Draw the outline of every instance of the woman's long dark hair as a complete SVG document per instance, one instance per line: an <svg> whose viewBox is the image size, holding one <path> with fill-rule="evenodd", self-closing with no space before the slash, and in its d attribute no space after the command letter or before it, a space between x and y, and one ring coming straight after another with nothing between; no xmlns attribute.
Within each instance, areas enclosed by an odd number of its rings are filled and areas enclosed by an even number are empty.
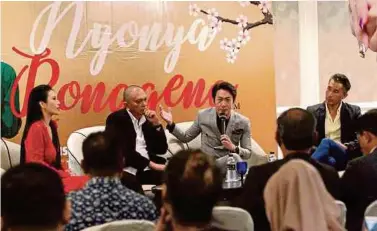
<svg viewBox="0 0 377 231"><path fill-rule="evenodd" d="M43 119L43 115L42 110L40 104L41 101L47 103L48 93L53 89L48 85L40 85L34 88L33 88L29 96L28 103L26 122L21 142L20 164L22 164L26 162L25 155L25 142L30 127L33 123ZM61 169L61 165L60 144L56 126L54 122L50 121L49 125L51 129L52 135L52 141L56 150L56 159L54 164L53 162L53 166L58 169Z"/></svg>

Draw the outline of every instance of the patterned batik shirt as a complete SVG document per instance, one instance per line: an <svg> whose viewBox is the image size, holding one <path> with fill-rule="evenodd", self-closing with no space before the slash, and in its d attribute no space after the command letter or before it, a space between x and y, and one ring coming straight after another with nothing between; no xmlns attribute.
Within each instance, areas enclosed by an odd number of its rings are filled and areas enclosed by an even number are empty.
<svg viewBox="0 0 377 231"><path fill-rule="evenodd" d="M150 199L127 188L121 184L119 178L109 177L93 177L82 190L70 193L68 197L71 202L71 218L65 229L66 231L77 230L81 230L88 227L98 225L117 220L132 219L155 221L157 218L157 211L155 205Z"/></svg>

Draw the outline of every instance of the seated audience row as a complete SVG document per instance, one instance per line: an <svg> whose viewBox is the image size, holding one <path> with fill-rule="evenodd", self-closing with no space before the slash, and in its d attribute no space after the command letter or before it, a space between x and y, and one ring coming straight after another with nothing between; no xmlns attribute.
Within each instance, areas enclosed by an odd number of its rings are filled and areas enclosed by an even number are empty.
<svg viewBox="0 0 377 231"><path fill-rule="evenodd" d="M242 195L235 199L232 204L235 206L243 208L249 212L253 218L256 230L270 230L270 226L266 216L265 206L265 202L263 198L263 193L266 185L271 176L277 172L282 166L292 160L302 160L310 164L317 169L320 174L327 189L335 199L340 199L340 183L338 173L330 166L318 162L310 157L311 148L315 139L316 131L315 133L316 121L313 115L309 112L300 108L292 108L282 113L277 120L277 129L275 137L282 151L284 158L280 160L257 166L250 167L246 179Z"/></svg>
<svg viewBox="0 0 377 231"><path fill-rule="evenodd" d="M302 160L314 167L319 173L327 190L334 198L345 202L347 209L347 216L346 229L352 231L360 231L363 224L364 211L369 204L377 199L377 109L372 109L360 117L356 122L356 128L358 141L365 156L350 161L341 180L340 180L336 171L332 167L318 162L310 157L310 149L313 142L314 142L316 121L312 114L305 110L298 108L293 108L281 114L277 121L276 139L283 153L284 159L258 166L251 167L246 178L242 195L235 199L231 204L243 208L249 212L253 218L256 230L270 230L270 225L272 225L268 220L266 214L266 203L276 203L276 201L266 201L266 186L273 175L283 166L293 160ZM310 200L315 200L318 195L311 193L307 193L306 198ZM304 206L303 201L296 201L300 206ZM271 221L271 211L267 213ZM312 217L311 210L306 214ZM291 230L305 230L299 228ZM280 209L289 209L284 206ZM296 200L301 198L296 196Z"/></svg>
<svg viewBox="0 0 377 231"><path fill-rule="evenodd" d="M85 172L91 178L83 189L70 193L66 202L62 181L57 172L48 166L37 163L28 163L11 168L3 175L1 184L2 196L2 220L3 230L9 231L18 230L81 230L85 228L117 220L132 219L156 221L158 217L155 205L150 199L127 188L121 184L120 179L123 167L122 154L103 131L92 134L86 138L83 144L84 158L82 162L82 166ZM182 228L191 228L191 230L222 230L211 226L212 210L218 200L221 191L222 179L219 168L215 165L215 161L207 155L199 152L194 153L182 151L172 158L166 168L162 193L163 206L156 230L182 230Z"/></svg>
<svg viewBox="0 0 377 231"><path fill-rule="evenodd" d="M276 137L285 157L285 159L250 168L243 195L237 200L253 217L256 230L280 229L287 230L311 230L312 224L328 226L329 230L340 230L337 219L339 214L333 202L335 198L343 198L348 208L347 226L349 230L361 230L363 213L367 205L377 198L373 183L377 178L375 163L377 140L377 109L371 110L359 118L357 128L360 145L366 156L356 159L350 163L342 180L344 191L340 196L337 173L331 167L318 163L309 157L310 148L315 132L315 119L308 111L298 108L293 108L283 113L278 119ZM124 163L119 147L102 131L90 135L84 142L83 147L84 159L82 163L83 169L91 178L84 188L69 195L70 204L65 202L62 180L54 169L34 163L26 164L12 168L2 176L2 218L4 230L30 229L39 230L62 227L67 222L66 230L80 230L84 228L116 220L129 219L138 219L157 220L157 210L149 199L128 189L119 182ZM212 209L218 201L221 190L222 176L213 159L204 153L181 152L172 158L166 168L162 195L163 203L162 213L157 226L158 230L179 230L183 227L190 227L205 230L219 230L211 226ZM307 211L308 215L304 218L295 211ZM312 216L314 206L317 210L316 216ZM44 219L47 210L49 219ZM39 180L30 181L30 177ZM72 211L69 216L69 204ZM38 198L44 202L38 202ZM45 206L37 206L41 203Z"/></svg>

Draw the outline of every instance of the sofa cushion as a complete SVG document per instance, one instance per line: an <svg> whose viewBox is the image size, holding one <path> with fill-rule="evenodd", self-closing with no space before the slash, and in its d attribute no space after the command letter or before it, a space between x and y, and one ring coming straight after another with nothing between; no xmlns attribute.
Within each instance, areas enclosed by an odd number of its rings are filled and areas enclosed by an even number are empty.
<svg viewBox="0 0 377 231"><path fill-rule="evenodd" d="M161 156L165 158L169 158L171 157L180 151L189 149L188 148L186 143L183 143L178 140L178 139L167 130L165 128L165 134L167 139L168 149L167 153L164 155Z"/></svg>
<svg viewBox="0 0 377 231"><path fill-rule="evenodd" d="M1 168L5 170L8 170L10 167L18 165L20 162L20 151L21 147L19 144L11 142L2 138L1 139Z"/></svg>
<svg viewBox="0 0 377 231"><path fill-rule="evenodd" d="M201 147L201 138L199 134L198 136L191 141L187 143L185 143L187 147L187 149L192 151L193 150L199 150ZM180 130L185 131L190 128L193 123L193 121L186 121L188 122L184 122L178 123L176 124L177 128L182 129Z"/></svg>
<svg viewBox="0 0 377 231"><path fill-rule="evenodd" d="M67 149L69 157L69 167L71 171L74 175L82 175L84 174L81 168L80 164L82 159L83 159L82 146L83 142L88 135L95 132L103 131L105 130L105 126L92 126L94 127L83 128L73 132L68 138L67 143Z"/></svg>
<svg viewBox="0 0 377 231"><path fill-rule="evenodd" d="M4 169L0 168L0 176L2 176L6 171Z"/></svg>

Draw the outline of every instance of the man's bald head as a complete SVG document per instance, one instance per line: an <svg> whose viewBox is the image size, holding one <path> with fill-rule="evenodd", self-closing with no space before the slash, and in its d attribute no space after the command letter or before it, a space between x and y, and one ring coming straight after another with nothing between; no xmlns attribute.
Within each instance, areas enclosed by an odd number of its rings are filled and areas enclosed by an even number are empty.
<svg viewBox="0 0 377 231"><path fill-rule="evenodd" d="M123 100L126 102L130 102L130 100L134 98L134 96L135 92L139 92L141 91L145 93L143 89L139 86L135 85L131 85L129 86L124 90L123 95Z"/></svg>
<svg viewBox="0 0 377 231"><path fill-rule="evenodd" d="M123 95L126 108L133 114L135 118L140 119L144 113L147 108L147 96L145 92L140 86L132 85L131 85L124 91L124 95Z"/></svg>

